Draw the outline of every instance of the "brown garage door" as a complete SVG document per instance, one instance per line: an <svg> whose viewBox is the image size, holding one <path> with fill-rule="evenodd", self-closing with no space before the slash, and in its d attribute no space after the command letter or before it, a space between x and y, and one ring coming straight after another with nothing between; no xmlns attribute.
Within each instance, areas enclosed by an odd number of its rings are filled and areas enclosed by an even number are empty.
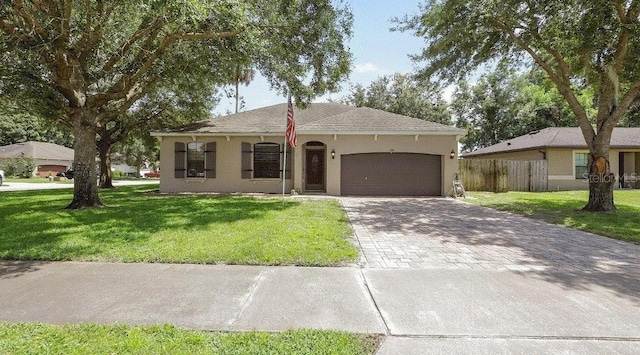
<svg viewBox="0 0 640 355"><path fill-rule="evenodd" d="M378 196L382 195L393 196L441 196L441 156L436 155L405 153L368 153L364 154L341 155L341 195L373 195Z"/></svg>

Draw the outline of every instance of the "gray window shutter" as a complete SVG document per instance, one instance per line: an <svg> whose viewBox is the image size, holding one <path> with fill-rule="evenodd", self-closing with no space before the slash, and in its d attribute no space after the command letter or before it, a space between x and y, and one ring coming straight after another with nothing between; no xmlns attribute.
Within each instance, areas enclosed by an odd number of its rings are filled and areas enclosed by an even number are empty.
<svg viewBox="0 0 640 355"><path fill-rule="evenodd" d="M216 178L216 149L217 145L216 142L207 142L205 149L205 178Z"/></svg>
<svg viewBox="0 0 640 355"><path fill-rule="evenodd" d="M286 159L285 174L285 179L291 179L292 165L293 158L292 154L292 150L289 144L285 143L287 160Z"/></svg>
<svg viewBox="0 0 640 355"><path fill-rule="evenodd" d="M174 150L175 152L175 173L174 178L185 178L186 170L186 147L185 143L177 142L176 141Z"/></svg>
<svg viewBox="0 0 640 355"><path fill-rule="evenodd" d="M252 145L246 142L242 142L242 146L241 167L242 171L241 172L241 179L251 179L252 175Z"/></svg>

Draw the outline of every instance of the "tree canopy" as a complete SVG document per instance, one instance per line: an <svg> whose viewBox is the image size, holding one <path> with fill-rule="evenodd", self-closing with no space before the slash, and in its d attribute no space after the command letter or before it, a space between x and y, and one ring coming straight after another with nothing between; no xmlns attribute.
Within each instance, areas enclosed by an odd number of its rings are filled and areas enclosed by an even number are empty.
<svg viewBox="0 0 640 355"><path fill-rule="evenodd" d="M339 82L345 80L352 57L343 44L351 35L352 15L344 5L326 0L224 0L215 2L203 0L120 0L112 1L90 0L30 1L16 0L0 4L0 94L13 96L27 110L66 124L73 129L75 156L74 198L68 208L81 208L101 205L95 179L95 157L96 135L101 127L107 127L142 102L151 102L150 96L202 90L193 84L198 80L181 80L182 76L192 75L222 84L228 80L230 68L238 61L254 63L256 68L274 88L283 94L289 90L301 106L316 96L338 88ZM208 94L207 90L198 92L200 96Z"/></svg>
<svg viewBox="0 0 640 355"><path fill-rule="evenodd" d="M519 73L513 68L499 66L493 71L482 74L472 86L465 80L459 82L453 95L450 107L458 127L466 129L468 133L461 140L463 151L470 151L495 144L530 132L548 127L567 127L576 126L575 116L566 102L540 70L535 70ZM593 106L593 93L590 89L577 90L579 101L587 108L590 119L596 116Z"/></svg>
<svg viewBox="0 0 640 355"><path fill-rule="evenodd" d="M496 1L490 0L428 0L421 8L421 14L399 20L399 29L410 31L426 40L425 49L414 58L425 63L421 75L427 77L435 76L446 81L459 80L486 63L498 61L517 65L528 59L540 67L556 87L573 112L589 149L589 201L584 209L591 211L607 211L616 209L613 203L613 184L609 162L609 150L612 131L640 93L640 28L639 24L640 4L639 0L595 1L567 0L539 1L517 0ZM594 128L585 107L580 103L574 84L586 85L594 91L597 110Z"/></svg>
<svg viewBox="0 0 640 355"><path fill-rule="evenodd" d="M451 116L447 108L447 103L442 97L442 89L436 84L417 80L410 75L396 73L391 76L383 76L374 81L366 88L360 84L353 86L349 95L341 101L345 103L359 107L369 107L407 116L448 125L452 125Z"/></svg>
<svg viewBox="0 0 640 355"><path fill-rule="evenodd" d="M70 147L72 147L73 139L69 130L59 126L52 122L20 109L15 104L11 103L6 100L0 99L0 146L8 145L21 142L30 141L35 141L48 142Z"/></svg>

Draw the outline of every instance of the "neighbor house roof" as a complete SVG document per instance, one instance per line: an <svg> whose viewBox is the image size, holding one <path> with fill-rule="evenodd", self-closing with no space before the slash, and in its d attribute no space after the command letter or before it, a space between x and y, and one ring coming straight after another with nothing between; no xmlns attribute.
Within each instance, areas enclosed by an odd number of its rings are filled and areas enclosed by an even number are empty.
<svg viewBox="0 0 640 355"><path fill-rule="evenodd" d="M42 142L28 141L29 142L18 143L0 147L0 159L5 158L9 158L28 157L40 160L47 160L70 161L74 161L74 150L66 147L51 143Z"/></svg>
<svg viewBox="0 0 640 355"><path fill-rule="evenodd" d="M453 127L365 107L357 107L334 103L314 103L305 109L294 108L297 134L401 134L424 135L428 134L455 135L465 135L466 131ZM205 134L222 135L283 135L285 130L287 109L287 103L275 105L212 119L180 127L164 132L153 132L154 136L173 135L201 135Z"/></svg>
<svg viewBox="0 0 640 355"><path fill-rule="evenodd" d="M462 155L463 157L485 155L490 154L512 152L535 149L552 148L587 148L586 143L581 130L579 127L552 127L536 131L480 149ZM615 127L613 131L611 142L611 148L631 148L636 149L640 148L640 128Z"/></svg>

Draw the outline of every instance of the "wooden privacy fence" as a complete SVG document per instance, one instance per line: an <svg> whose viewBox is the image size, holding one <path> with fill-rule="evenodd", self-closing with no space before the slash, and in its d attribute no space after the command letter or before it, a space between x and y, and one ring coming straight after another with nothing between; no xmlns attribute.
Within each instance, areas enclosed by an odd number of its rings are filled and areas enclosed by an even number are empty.
<svg viewBox="0 0 640 355"><path fill-rule="evenodd" d="M467 191L486 191L495 192L518 191L547 191L547 160L527 161L511 161L500 159L463 159L459 161L459 178Z"/></svg>
<svg viewBox="0 0 640 355"><path fill-rule="evenodd" d="M508 167L505 160L497 159L461 159L459 163L460 180L467 191L480 191L503 192L508 191Z"/></svg>
<svg viewBox="0 0 640 355"><path fill-rule="evenodd" d="M509 191L548 191L548 179L547 160L532 160L530 161L508 161L508 185Z"/></svg>

